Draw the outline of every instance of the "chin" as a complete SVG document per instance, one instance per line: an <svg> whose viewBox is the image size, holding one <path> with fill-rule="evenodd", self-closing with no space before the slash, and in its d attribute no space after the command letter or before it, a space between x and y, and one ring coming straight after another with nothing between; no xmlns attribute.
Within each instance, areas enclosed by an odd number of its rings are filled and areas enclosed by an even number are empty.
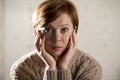
<svg viewBox="0 0 120 80"><path fill-rule="evenodd" d="M55 57L59 57L62 53L61 51L53 51L52 50L51 55Z"/></svg>

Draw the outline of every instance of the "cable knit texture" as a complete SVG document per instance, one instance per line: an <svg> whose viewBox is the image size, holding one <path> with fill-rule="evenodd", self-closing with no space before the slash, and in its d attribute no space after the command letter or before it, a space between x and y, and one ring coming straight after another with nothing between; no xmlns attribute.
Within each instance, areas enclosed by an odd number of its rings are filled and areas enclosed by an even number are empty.
<svg viewBox="0 0 120 80"><path fill-rule="evenodd" d="M101 76L102 70L100 64L93 58L87 54L77 49L76 48L75 54L71 60L70 64L69 65L69 69L67 70L58 69L56 70L47 70L47 71L45 70L46 66L42 59L40 58L36 52L32 52L22 57L17 61L14 63L11 69L10 74L11 80L101 80ZM46 71L46 75L45 73Z"/></svg>

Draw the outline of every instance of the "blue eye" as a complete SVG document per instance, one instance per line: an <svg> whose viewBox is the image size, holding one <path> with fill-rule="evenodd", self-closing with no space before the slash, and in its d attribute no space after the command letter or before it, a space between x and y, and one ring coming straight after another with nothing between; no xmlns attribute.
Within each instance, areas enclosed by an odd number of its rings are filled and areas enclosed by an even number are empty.
<svg viewBox="0 0 120 80"><path fill-rule="evenodd" d="M64 33L68 31L68 28L63 28L60 30Z"/></svg>

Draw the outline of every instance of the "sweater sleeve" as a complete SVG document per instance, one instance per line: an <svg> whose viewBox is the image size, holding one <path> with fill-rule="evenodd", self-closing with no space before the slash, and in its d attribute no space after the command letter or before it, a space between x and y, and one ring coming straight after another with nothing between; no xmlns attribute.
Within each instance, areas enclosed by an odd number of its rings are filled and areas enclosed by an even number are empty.
<svg viewBox="0 0 120 80"><path fill-rule="evenodd" d="M48 70L47 73L47 80L72 80L71 75L71 73L70 69L66 70L57 69L57 70L52 71L54 70Z"/></svg>
<svg viewBox="0 0 120 80"><path fill-rule="evenodd" d="M68 70L58 70L58 74L57 72L58 76L58 80L72 80L71 72L69 68Z"/></svg>
<svg viewBox="0 0 120 80"><path fill-rule="evenodd" d="M47 80L57 80L57 70L47 70Z"/></svg>

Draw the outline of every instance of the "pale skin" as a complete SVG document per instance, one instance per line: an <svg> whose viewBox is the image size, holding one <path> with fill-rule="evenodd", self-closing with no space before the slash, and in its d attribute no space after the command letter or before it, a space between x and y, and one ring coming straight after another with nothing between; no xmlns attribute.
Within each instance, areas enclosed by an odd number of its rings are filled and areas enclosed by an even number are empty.
<svg viewBox="0 0 120 80"><path fill-rule="evenodd" d="M40 51L42 52L41 56L43 56L43 57L47 63L48 66L49 64L49 69L52 70L54 70L58 68L61 69L68 69L68 66L74 54L76 43L76 37L75 28L74 30L73 25L71 19L69 15L65 13L62 14L55 20L45 26L47 28L43 31L45 32L42 32L38 30L37 31L35 43L35 45L39 53Z"/></svg>

